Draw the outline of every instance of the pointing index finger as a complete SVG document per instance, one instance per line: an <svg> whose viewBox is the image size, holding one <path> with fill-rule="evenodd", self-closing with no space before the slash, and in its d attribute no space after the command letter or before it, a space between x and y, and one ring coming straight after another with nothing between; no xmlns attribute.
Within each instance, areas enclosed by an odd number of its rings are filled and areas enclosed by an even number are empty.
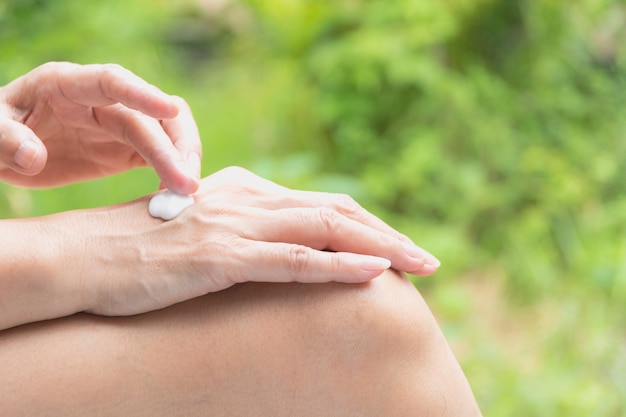
<svg viewBox="0 0 626 417"><path fill-rule="evenodd" d="M103 64L81 65L70 63L54 63L45 65L43 71L47 68L57 75L57 85L60 93L67 99L75 103L87 106L98 107L119 103L129 108L137 110L151 117L159 119L167 119L175 117L179 111L179 107L175 99L120 65L114 64Z"/></svg>

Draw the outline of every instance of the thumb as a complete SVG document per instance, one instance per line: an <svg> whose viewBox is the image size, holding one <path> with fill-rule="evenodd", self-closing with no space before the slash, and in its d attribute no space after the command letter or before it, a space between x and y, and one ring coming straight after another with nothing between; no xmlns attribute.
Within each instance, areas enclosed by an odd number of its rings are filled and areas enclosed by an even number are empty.
<svg viewBox="0 0 626 417"><path fill-rule="evenodd" d="M46 163L47 157L47 151L44 144L30 128L19 122L4 119L6 120L0 120L0 167L7 167L18 173L25 175L35 175L41 172Z"/></svg>

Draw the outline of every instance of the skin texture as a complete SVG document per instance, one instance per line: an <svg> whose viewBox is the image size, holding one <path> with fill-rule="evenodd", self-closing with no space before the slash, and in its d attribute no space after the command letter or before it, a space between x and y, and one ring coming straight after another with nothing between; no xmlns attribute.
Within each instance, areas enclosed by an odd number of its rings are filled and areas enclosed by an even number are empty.
<svg viewBox="0 0 626 417"><path fill-rule="evenodd" d="M131 317L102 317L80 314L65 318L27 325L0 332L0 415L13 416L120 416L207 416L335 416L347 417L410 416L480 416L469 386L426 304L410 282L396 272L388 271L369 283L349 285L335 283L317 284L288 284L246 283L157 311Z"/></svg>
<svg viewBox="0 0 626 417"><path fill-rule="evenodd" d="M147 197L117 206L62 213L41 218L0 221L0 329L36 321L56 318L84 311L106 315L129 315L162 308L249 280L262 281L268 277L277 282L366 282L390 267L424 276L434 273L440 264L434 257L366 211L347 196L290 190L262 179L240 168L229 168L199 181L201 147L198 130L188 107L182 99L168 95L118 65L82 65L55 62L42 65L0 89L0 179L12 184L30 187L50 187L119 173L137 166L152 165L170 191L183 195L193 194L195 203L178 218L165 224L147 215Z"/></svg>
<svg viewBox="0 0 626 417"><path fill-rule="evenodd" d="M406 278L388 268L429 276L440 266L435 258L344 195L289 190L234 166L199 180L201 151L197 127L183 99L169 96L117 65L46 64L0 88L0 181L27 187L49 187L110 175L139 166L152 165L167 188L180 194L193 194L194 204L167 223L148 215L148 196L120 205L60 213L39 218L0 220L0 416L208 416L445 416L480 415L465 378L421 296Z"/></svg>
<svg viewBox="0 0 626 417"><path fill-rule="evenodd" d="M176 219L166 222L151 217L148 212L149 196L115 206L65 212L39 218L0 221L0 312L0 329L36 321L61 317L83 311L104 315L132 315L158 309L247 281L299 282L312 283L335 281L349 283L367 282L390 267L420 275L431 275L440 265L434 257L344 195L291 190L261 178L241 168L232 167L220 171L202 180L193 205L184 210ZM31 249L34 241L38 242L37 252Z"/></svg>

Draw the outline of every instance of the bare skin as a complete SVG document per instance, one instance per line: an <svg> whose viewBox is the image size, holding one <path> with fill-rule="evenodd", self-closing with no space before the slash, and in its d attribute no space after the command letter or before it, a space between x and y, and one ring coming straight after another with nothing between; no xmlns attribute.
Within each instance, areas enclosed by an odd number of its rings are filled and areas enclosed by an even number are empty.
<svg viewBox="0 0 626 417"><path fill-rule="evenodd" d="M1 416L197 416L471 416L480 414L462 372L422 298L407 279L387 268L423 275L433 274L439 266L437 259L345 196L286 189L240 168L229 168L200 180L201 141L190 110L181 98L169 96L119 66L49 63L0 88L0 179L11 184L29 187L49 187L100 177L151 164L166 187L181 194L193 194L194 204L173 221L163 222L147 215L148 196L116 206L66 212L40 218L0 220L0 402Z"/></svg>
<svg viewBox="0 0 626 417"><path fill-rule="evenodd" d="M376 277L389 267L422 275L434 274L439 265L435 258L361 207L347 196L287 189L240 168L230 167L203 179L198 192L194 194L195 203L173 220L165 222L148 215L148 196L115 206L65 212L38 218L0 221L0 329L42 320L57 318L83 311L104 315L131 315L158 309L247 281L299 282L314 283L333 281L349 283L365 282Z"/></svg>
<svg viewBox="0 0 626 417"><path fill-rule="evenodd" d="M0 179L10 184L28 187L51 187L119 173L139 166L152 165L168 190L184 195L193 194L195 203L178 218L165 224L148 216L147 199L97 209L65 212L40 218L0 220L0 330L27 323L61 317L83 311L105 315L131 315L155 310L247 281L308 282L366 282L390 267L425 276L436 272L439 261L346 196L290 190L260 178L240 168L229 168L200 180L201 140L189 107L181 98L170 96L118 65L80 65L64 62L44 64L0 88Z"/></svg>
<svg viewBox="0 0 626 417"><path fill-rule="evenodd" d="M0 332L0 416L61 416L207 416L355 416L480 416L479 411L467 382L426 304L410 282L399 274L389 271L371 282L362 284L284 284L246 283L157 311L129 317L103 317L84 314L22 326Z"/></svg>

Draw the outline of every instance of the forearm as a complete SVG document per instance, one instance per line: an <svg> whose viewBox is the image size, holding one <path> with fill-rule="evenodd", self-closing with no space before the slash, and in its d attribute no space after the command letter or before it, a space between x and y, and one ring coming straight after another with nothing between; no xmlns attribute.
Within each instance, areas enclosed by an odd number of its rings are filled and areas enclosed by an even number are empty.
<svg viewBox="0 0 626 417"><path fill-rule="evenodd" d="M115 259L117 250L124 250L109 243L124 239L126 233L132 233L133 229L155 221L146 215L138 215L137 211L146 211L147 202L143 199L129 203L98 209L71 211L38 218L0 221L0 326L0 330L27 323L61 317L88 309L95 303L94 282L106 276L105 268L117 268L115 261L106 266L106 259Z"/></svg>
<svg viewBox="0 0 626 417"><path fill-rule="evenodd" d="M132 315L162 308L246 281L301 282L306 283L335 281L354 284L369 281L390 267L420 275L431 275L440 264L434 257L388 226L346 196L290 190L256 176L240 168L229 168L202 179L200 190L194 196L194 203L173 220L164 222L148 215L148 196L116 206L62 213L33 220L9 221L0 224L3 240L0 246L0 306L2 313L0 328L67 315L79 311L105 315Z"/></svg>
<svg viewBox="0 0 626 417"><path fill-rule="evenodd" d="M63 316L76 312L79 304L76 293L65 278L66 273L71 274L74 267L67 259L68 246L73 244L65 240L58 231L58 225L43 218L37 219L1 221L0 226L1 241L0 258L0 329L35 321Z"/></svg>

